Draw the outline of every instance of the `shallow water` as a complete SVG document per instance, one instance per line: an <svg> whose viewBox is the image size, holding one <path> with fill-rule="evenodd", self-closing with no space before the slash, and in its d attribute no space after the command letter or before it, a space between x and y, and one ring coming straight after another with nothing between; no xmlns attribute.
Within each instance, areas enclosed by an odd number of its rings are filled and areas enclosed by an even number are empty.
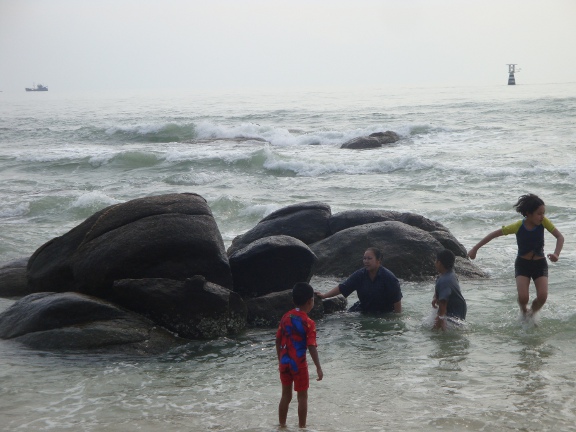
<svg viewBox="0 0 576 432"><path fill-rule="evenodd" d="M443 223L468 248L489 232L518 218L511 208L518 196L529 191L541 195L547 204L547 214L567 239L559 263L550 263L550 296L535 324L520 321L513 280L514 237L498 238L480 250L476 263L492 275L488 280L460 282L469 307L466 325L441 334L430 330L433 282L403 282L403 313L398 316L368 317L342 312L317 321L319 352L325 376L323 382L312 381L309 396L309 431L526 430L574 430L575 362L574 235L576 231L575 144L576 84L514 87L376 89L361 91L249 94L142 94L120 95L1 94L0 103L0 262L27 256L51 238L61 235L101 208L141 196L175 192L197 192L208 200L226 244L278 207L315 199L331 204L333 214L347 209L370 208L415 212ZM276 429L280 386L275 364L274 329L249 329L238 337L191 343L165 355L149 358L30 351L10 341L0 341L0 430L164 431L267 431ZM395 130L403 139L391 146L369 151L342 151L338 146L349 138L382 130ZM339 282L335 278L312 278L313 287L326 291ZM295 401L290 408L288 430L297 430ZM0 310L14 301L0 298ZM548 235L546 249L553 250L553 237Z"/></svg>

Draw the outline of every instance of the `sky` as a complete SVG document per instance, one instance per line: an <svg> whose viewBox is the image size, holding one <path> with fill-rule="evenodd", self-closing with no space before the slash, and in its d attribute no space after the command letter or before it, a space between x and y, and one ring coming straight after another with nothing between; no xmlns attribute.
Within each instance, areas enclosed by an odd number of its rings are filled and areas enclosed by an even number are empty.
<svg viewBox="0 0 576 432"><path fill-rule="evenodd" d="M481 85L506 84L508 76L508 63L517 63L517 84L576 82L576 0L205 0L0 0L0 91L20 91L36 82L48 85L51 91L176 89L199 90L222 89L267 89L410 86Z"/></svg>

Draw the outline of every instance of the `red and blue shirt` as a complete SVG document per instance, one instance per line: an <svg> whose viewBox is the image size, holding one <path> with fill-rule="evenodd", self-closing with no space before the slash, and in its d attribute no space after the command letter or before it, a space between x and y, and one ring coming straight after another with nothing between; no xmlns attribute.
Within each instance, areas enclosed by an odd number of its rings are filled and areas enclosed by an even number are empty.
<svg viewBox="0 0 576 432"><path fill-rule="evenodd" d="M280 365L288 364L292 372L296 373L303 367L307 367L306 356L307 346L317 346L316 337L316 326L314 321L308 317L306 313L297 309L292 309L283 316L281 320L277 331L276 338L280 340Z"/></svg>

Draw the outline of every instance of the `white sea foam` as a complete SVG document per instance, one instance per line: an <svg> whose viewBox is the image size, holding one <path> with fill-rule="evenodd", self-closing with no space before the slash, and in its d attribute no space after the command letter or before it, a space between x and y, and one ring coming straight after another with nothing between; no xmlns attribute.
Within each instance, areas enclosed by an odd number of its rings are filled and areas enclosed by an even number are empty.
<svg viewBox="0 0 576 432"><path fill-rule="evenodd" d="M100 191L91 191L83 194L78 197L71 205L72 208L87 209L99 209L111 205L121 203L122 201L109 196L104 193Z"/></svg>

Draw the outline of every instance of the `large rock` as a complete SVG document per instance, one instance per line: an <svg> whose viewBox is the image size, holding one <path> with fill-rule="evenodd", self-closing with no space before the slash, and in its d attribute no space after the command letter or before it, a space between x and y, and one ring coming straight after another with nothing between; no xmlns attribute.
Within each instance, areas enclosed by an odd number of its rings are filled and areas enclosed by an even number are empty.
<svg viewBox="0 0 576 432"><path fill-rule="evenodd" d="M362 255L368 247L377 247L383 252L382 264L390 270L399 278L407 280L423 280L435 276L437 272L434 264L437 252L444 248L441 243L426 231L398 221L388 221L360 225L342 230L324 240L310 246L318 259L314 268L315 274L334 275L342 277L346 277L362 266Z"/></svg>
<svg viewBox="0 0 576 432"><path fill-rule="evenodd" d="M234 290L244 297L256 297L275 292L291 289L296 282L307 282L311 279L313 267L316 257L307 245L295 238L283 235L260 238L244 248L233 253L229 258L234 281Z"/></svg>
<svg viewBox="0 0 576 432"><path fill-rule="evenodd" d="M389 144L394 143L400 140L400 136L396 132L390 131L387 131L383 132L378 132L370 134L369 137L373 137L377 138L380 142L382 144Z"/></svg>
<svg viewBox="0 0 576 432"><path fill-rule="evenodd" d="M0 265L0 297L21 297L32 293L33 291L29 290L27 279L27 268L28 258L22 258L6 262Z"/></svg>
<svg viewBox="0 0 576 432"><path fill-rule="evenodd" d="M276 292L255 298L247 299L246 303L248 311L247 321L250 326L268 327L277 326L284 314L295 307L292 298L292 289L288 289L280 292ZM313 319L318 319L324 317L323 301L315 295L315 305L308 315Z"/></svg>
<svg viewBox="0 0 576 432"><path fill-rule="evenodd" d="M118 352L150 354L163 352L184 342L168 332L155 326L153 322L136 314L123 310L111 303L78 293L51 293L43 292L29 295L19 300L0 314L0 338L14 340L34 349L49 350L78 350L95 349Z"/></svg>
<svg viewBox="0 0 576 432"><path fill-rule="evenodd" d="M382 143L375 137L357 137L346 142L342 144L340 148L345 149L367 149L378 148L382 147Z"/></svg>
<svg viewBox="0 0 576 432"><path fill-rule="evenodd" d="M38 291L77 291L105 298L115 279L164 278L182 280L197 275L202 275L209 281L227 288L232 288L232 280L227 257L221 236L211 211L204 199L197 194L172 194L138 199L109 207L97 213L66 234L50 241L37 250L30 259L28 266L28 278L31 289Z"/></svg>
<svg viewBox="0 0 576 432"><path fill-rule="evenodd" d="M237 333L245 328L247 312L246 306L239 294L209 282L203 276L197 276L183 281L164 279L158 279L120 280L115 282L112 291L112 299L115 303L144 316L181 337L192 339L210 339Z"/></svg>
<svg viewBox="0 0 576 432"><path fill-rule="evenodd" d="M285 207L274 212L264 218L252 229L234 239L228 251L229 256L258 239L271 236L282 235L290 236L298 239L306 244L310 244L326 238L330 234L328 224L328 220L331 215L331 210L329 205L316 201L302 203Z"/></svg>
<svg viewBox="0 0 576 432"><path fill-rule="evenodd" d="M428 232L446 248L451 250L456 256L467 257L467 252L463 245L453 236L445 226L415 213L380 210L351 210L338 213L330 217L329 224L331 233L335 233L348 228L365 224L388 221L398 221Z"/></svg>
<svg viewBox="0 0 576 432"><path fill-rule="evenodd" d="M359 149L378 148L385 144L390 144L395 142L399 140L400 136L396 132L390 131L380 132L373 133L368 136L358 137L350 140L341 145L341 148L350 149Z"/></svg>

